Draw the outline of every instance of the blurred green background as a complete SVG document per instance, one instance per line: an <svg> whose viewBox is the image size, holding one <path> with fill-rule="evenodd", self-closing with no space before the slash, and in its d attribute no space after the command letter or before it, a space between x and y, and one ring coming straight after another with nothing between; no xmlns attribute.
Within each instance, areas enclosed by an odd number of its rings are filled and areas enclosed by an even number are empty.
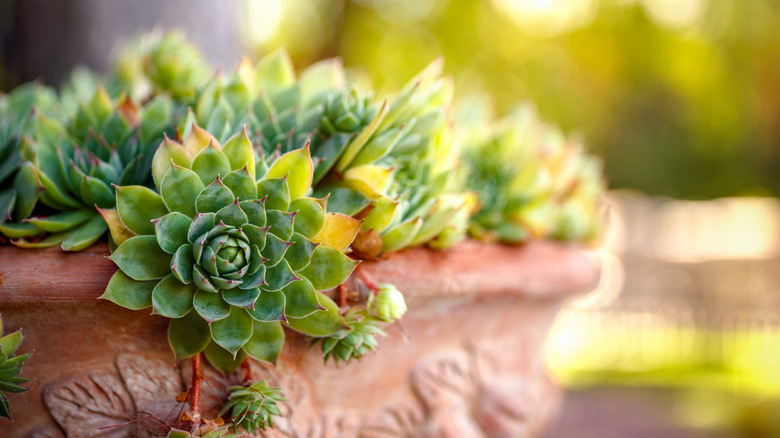
<svg viewBox="0 0 780 438"><path fill-rule="evenodd" d="M267 0L279 21L269 20L275 31L250 35L249 42L259 51L286 44L300 65L328 56L341 55L348 66L361 66L378 85L398 86L437 56L444 55L446 71L454 76L459 98L487 91L497 112L504 113L521 99L533 99L543 117L583 136L591 149L605 158L606 172L613 188L635 187L647 193L694 199L747 194L780 194L780 67L780 2L773 0L443 0L280 1Z"/></svg>

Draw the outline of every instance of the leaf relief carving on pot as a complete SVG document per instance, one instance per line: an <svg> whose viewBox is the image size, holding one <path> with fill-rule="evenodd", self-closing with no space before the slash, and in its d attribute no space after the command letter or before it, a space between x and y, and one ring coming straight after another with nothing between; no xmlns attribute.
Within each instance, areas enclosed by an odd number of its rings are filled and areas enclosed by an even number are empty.
<svg viewBox="0 0 780 438"><path fill-rule="evenodd" d="M538 435L557 405L559 395L555 386L547 377L541 358L532 353L537 348L530 348L527 340L509 345L494 345L490 347L479 347L471 343L463 350L445 352L427 358L414 367L410 376L410 384L416 398L414 402L389 407L367 419L362 427L361 438L419 437L424 438L529 438Z"/></svg>
<svg viewBox="0 0 780 438"><path fill-rule="evenodd" d="M135 427L140 438L147 436L164 436L167 432L165 425L174 423L181 412L181 404L176 401L176 396L183 391L181 377L176 367L159 358L153 358L138 354L124 353L117 356L115 363L117 369L134 403L136 415Z"/></svg>
<svg viewBox="0 0 780 438"><path fill-rule="evenodd" d="M251 360L250 367L228 377L208 366L202 368L204 380L201 386L201 410L207 418L217 416L228 394L227 388L250 377L282 388L286 398L279 406L283 415L274 420L274 428L257 433L260 438L530 438L538 435L558 404L559 392L546 374L542 358L534 354L540 346L516 341L507 345L478 346L470 344L463 348L442 352L426 357L411 369L408 378L410 396L372 412L343 409L337 405L324 407L316 405L311 394L316 385L294 364L281 361L275 366ZM178 369L161 359L135 354L122 354L117 357L116 364L120 378L107 372L86 373L47 385L44 396L47 406L68 437L147 437L164 435L166 429L160 426L178 417L186 406L175 401L178 394L189 386L191 371L188 361L183 361Z"/></svg>
<svg viewBox="0 0 780 438"><path fill-rule="evenodd" d="M112 437L127 437L133 432L131 423L135 416L135 411L130 394L117 376L103 371L94 371L88 373L72 376L47 385L43 391L44 402L51 414L62 428L67 436L71 438Z"/></svg>

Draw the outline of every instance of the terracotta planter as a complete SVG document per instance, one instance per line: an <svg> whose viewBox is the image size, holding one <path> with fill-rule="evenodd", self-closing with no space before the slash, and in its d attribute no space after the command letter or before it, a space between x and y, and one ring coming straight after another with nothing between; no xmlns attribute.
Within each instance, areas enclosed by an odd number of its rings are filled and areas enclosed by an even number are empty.
<svg viewBox="0 0 780 438"><path fill-rule="evenodd" d="M377 280L393 282L406 294L409 311L399 326L390 326L378 352L356 363L339 366L323 364L320 352L308 349L305 338L288 331L288 344L276 368L254 363L253 377L266 377L283 387L289 400L284 407L286 415L266 437L356 438L361 437L480 437L501 438L538 436L558 406L559 393L544 371L543 344L550 325L561 304L571 294L590 288L600 273L592 257L574 247L542 242L517 248L469 243L445 252L416 249L404 251L377 262L364 263L362 269ZM59 250L29 251L0 247L0 308L7 331L23 327L25 338L20 351L36 350L24 367L24 375L34 378L27 393L10 395L15 423L0 422L0 437L107 436L153 436L161 431L160 422L169 422L181 411L174 398L186 388L189 366L176 367L166 339L167 320L97 300L115 268L105 257L108 249L100 245L78 254L62 254ZM230 383L209 368L203 403L207 411L218 410L217 396Z"/></svg>

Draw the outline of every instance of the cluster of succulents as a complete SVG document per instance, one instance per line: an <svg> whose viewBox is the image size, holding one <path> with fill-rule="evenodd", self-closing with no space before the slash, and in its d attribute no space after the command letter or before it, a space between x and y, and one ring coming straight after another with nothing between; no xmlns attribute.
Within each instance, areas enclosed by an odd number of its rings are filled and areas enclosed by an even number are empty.
<svg viewBox="0 0 780 438"><path fill-rule="evenodd" d="M111 99L102 86L97 86L91 99L80 106L74 114L62 121L38 111L29 120L31 135L22 134L20 152L24 163L19 172L19 178L29 175L25 187L36 196L22 204L26 208L16 217L22 221L4 223L0 229L7 237L14 239L14 244L21 247L39 248L59 245L66 251L82 250L100 239L108 228L98 209L112 209L115 205L114 185L148 184L153 153L165 134L174 132L171 101L160 96L139 107L129 98ZM28 217L35 209L37 203L43 204L34 217Z"/></svg>
<svg viewBox="0 0 780 438"><path fill-rule="evenodd" d="M603 228L603 218L601 200L605 187L600 163L595 157L587 155L580 141L569 139L558 129L541 121L532 105L524 105L505 118L495 123L481 138L476 137L464 153L469 169L468 188L478 194L479 206L470 221L469 232L473 237L484 240L517 243L533 239L550 239L591 243L597 240Z"/></svg>
<svg viewBox="0 0 780 438"><path fill-rule="evenodd" d="M320 347L326 362L359 359L377 348L383 325L397 320L407 311L402 293L390 284L364 284L371 290L366 303L335 302L324 292L342 286L360 261L416 245L444 249L471 237L519 243L531 237L590 242L599 232L598 200L603 189L597 162L527 110L507 119L472 143L460 140L451 120L452 81L442 76L442 62L435 61L395 94L381 100L353 81L338 60L320 61L298 74L284 51L273 52L254 65L245 59L234 71L215 73L181 34L143 36L120 51L113 71L106 76L77 71L59 93L37 85L26 85L0 98L0 233L24 249L58 246L67 251L81 251L108 234L112 260L118 268L101 297L129 309L151 308L154 314L170 319L168 338L177 359L205 356L220 371L231 374L249 357L275 363L285 343L285 327L311 337ZM282 395L262 381L232 390L223 415L250 433L270 427ZM227 429L204 430L203 436L223 436Z"/></svg>
<svg viewBox="0 0 780 438"><path fill-rule="evenodd" d="M2 320L0 320L0 417L11 418L9 401L3 392L20 393L30 389L20 386L31 379L19 376L21 372L23 364L31 354L15 355L17 350L20 345L23 338L21 330L3 336Z"/></svg>
<svg viewBox="0 0 780 438"><path fill-rule="evenodd" d="M217 76L203 89L190 117L222 141L246 127L266 158L309 145L315 166L312 188L317 197L329 197L330 210L363 220L361 233L353 247L363 255L370 256L430 242L452 227L457 212L468 210L470 196L459 191L461 178L456 170L458 155L447 118L451 96L451 82L441 77L441 62L435 62L414 78L394 97L380 101L347 81L347 74L338 60L326 60L312 65L297 76L288 55L280 51L267 55L255 67L245 60L233 74Z"/></svg>
<svg viewBox="0 0 780 438"><path fill-rule="evenodd" d="M11 93L0 97L0 223L26 218L31 212L39 193L38 184L31 164L26 164L22 154L22 137L27 136L39 136L44 134L34 122L38 111L55 106L56 97L51 89L35 84L27 84L17 88Z"/></svg>

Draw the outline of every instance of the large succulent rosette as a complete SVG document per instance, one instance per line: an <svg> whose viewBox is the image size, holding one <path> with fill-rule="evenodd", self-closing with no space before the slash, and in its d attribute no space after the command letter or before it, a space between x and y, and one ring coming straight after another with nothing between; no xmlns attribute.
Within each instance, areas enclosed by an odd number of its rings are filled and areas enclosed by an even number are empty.
<svg viewBox="0 0 780 438"><path fill-rule="evenodd" d="M320 292L337 286L347 278L357 264L343 253L359 229L359 222L341 215L325 213L325 200L304 197L311 185L313 166L308 147L292 151L275 160L264 175L256 175L254 151L246 133L234 136L222 147L205 131L195 126L182 145L166 139L158 149L153 160L153 175L160 194L141 186L117 187L117 208L114 220L108 221L112 234L119 245L111 257L120 269L111 280L103 297L127 308L139 309L151 306L155 314L170 318L169 340L178 359L204 351L208 359L221 370L229 372L247 355L274 363L284 342L282 324L311 336L330 336L346 327L335 303Z"/></svg>

